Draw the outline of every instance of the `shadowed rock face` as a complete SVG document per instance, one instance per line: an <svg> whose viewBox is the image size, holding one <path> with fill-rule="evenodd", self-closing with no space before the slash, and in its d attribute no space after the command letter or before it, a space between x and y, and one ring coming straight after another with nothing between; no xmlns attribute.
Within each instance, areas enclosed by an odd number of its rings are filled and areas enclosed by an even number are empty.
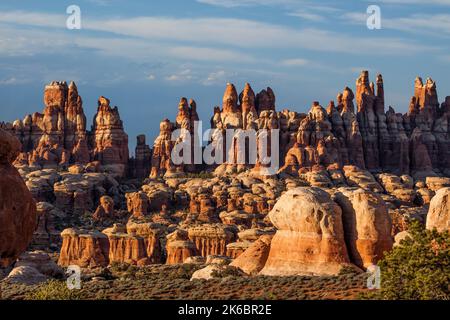
<svg viewBox="0 0 450 320"><path fill-rule="evenodd" d="M27 247L31 241L37 222L36 204L32 196L18 172L12 165L12 163L20 151L21 146L19 140L0 128L0 229L0 267L9 267Z"/></svg>
<svg viewBox="0 0 450 320"><path fill-rule="evenodd" d="M150 175L151 165L152 151L146 143L146 135L139 135L137 138L137 142L135 150L135 158L131 168L131 175L138 178L146 178Z"/></svg>

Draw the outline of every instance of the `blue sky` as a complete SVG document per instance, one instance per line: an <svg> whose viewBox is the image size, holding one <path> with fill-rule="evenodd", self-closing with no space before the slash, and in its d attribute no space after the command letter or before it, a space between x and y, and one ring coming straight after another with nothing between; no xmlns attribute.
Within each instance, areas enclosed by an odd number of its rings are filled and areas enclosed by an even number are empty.
<svg viewBox="0 0 450 320"><path fill-rule="evenodd" d="M406 112L416 76L431 77L437 82L440 101L450 94L450 0L309 1L305 0L176 0L154 1L110 0L21 0L2 0L0 4L0 120L9 121L43 109L43 86L53 80L75 80L84 101L84 110L90 122L95 112L97 99L101 94L111 99L111 104L118 105L133 149L136 135L146 133L150 144L158 133L160 120L164 118L174 119L180 96L196 99L201 119L209 121L214 105L220 105L226 82L234 82L241 91L245 82L250 82L256 92L270 85L276 93L278 110L288 108L302 112L308 111L312 101L319 100L324 107L346 86L353 87L360 70L369 69L372 79L380 72L384 77L387 104L402 112ZM382 14L382 30L369 30L366 25L366 8L373 4L380 6ZM73 4L81 8L82 30L66 29L66 7Z"/></svg>

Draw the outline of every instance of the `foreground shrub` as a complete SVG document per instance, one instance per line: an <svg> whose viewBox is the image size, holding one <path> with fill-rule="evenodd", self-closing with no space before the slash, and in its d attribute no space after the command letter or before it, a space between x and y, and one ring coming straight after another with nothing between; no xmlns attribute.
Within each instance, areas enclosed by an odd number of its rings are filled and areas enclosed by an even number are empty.
<svg viewBox="0 0 450 320"><path fill-rule="evenodd" d="M45 283L39 286L31 292L26 295L26 300L81 300L81 294L80 290L69 290L65 281L50 280Z"/></svg>
<svg viewBox="0 0 450 320"><path fill-rule="evenodd" d="M440 233L435 230L431 231L426 229L418 222L412 223L409 231L411 236L403 241L384 257L378 264L381 270L381 289L370 293L364 298L384 299L395 300L399 299L414 300L446 300L450 299L450 235L448 232Z"/></svg>

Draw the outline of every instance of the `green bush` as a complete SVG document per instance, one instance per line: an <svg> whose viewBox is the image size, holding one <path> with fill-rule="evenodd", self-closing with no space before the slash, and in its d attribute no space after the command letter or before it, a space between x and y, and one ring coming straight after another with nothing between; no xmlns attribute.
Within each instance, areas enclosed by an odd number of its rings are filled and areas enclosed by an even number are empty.
<svg viewBox="0 0 450 320"><path fill-rule="evenodd" d="M423 225L417 222L412 222L409 232L412 236L404 240L390 252L378 264L381 270L381 289L371 293L366 298L395 300L399 299L404 300L446 300L450 299L450 236L449 232L441 233L424 229Z"/></svg>
<svg viewBox="0 0 450 320"><path fill-rule="evenodd" d="M39 286L34 290L26 295L26 300L81 300L82 296L80 290L69 290L65 281L50 280L45 283Z"/></svg>

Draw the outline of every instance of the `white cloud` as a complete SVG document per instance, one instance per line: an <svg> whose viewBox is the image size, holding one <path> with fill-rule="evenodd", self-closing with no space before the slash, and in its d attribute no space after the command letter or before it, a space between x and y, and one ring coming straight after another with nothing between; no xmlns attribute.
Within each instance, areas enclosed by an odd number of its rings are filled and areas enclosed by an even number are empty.
<svg viewBox="0 0 450 320"><path fill-rule="evenodd" d="M404 52L415 53L433 50L431 47L412 41L400 38L384 37L365 37L311 28L302 29L252 20L223 18L199 18L185 19L166 17L139 17L135 18L83 20L84 30L101 31L109 34L109 37L85 36L86 33L74 33L72 37L66 35L73 31L64 31L65 37L58 37L54 32L50 38L48 33L43 37L32 38L22 31L23 39L39 42L44 40L44 48L50 41L56 47L69 43L81 47L95 49L104 54L111 54L149 60L149 53L153 56L158 55L190 60L253 62L261 60L262 57L254 58L247 52L240 52L264 48L271 49L275 48L303 49L325 52L335 52L351 54L404 54ZM61 15L55 15L32 13L2 12L0 16L0 22L4 22L30 26L55 27L60 26ZM23 42L19 48L24 51L41 50L38 45L29 47ZM6 35L10 40L8 46L13 48L16 37ZM180 42L188 44L180 47ZM0 47L0 52L7 50ZM110 35L120 36L115 38Z"/></svg>
<svg viewBox="0 0 450 320"><path fill-rule="evenodd" d="M324 21L325 19L323 16L318 14L302 10L300 10L290 13L288 13L289 16L293 16L306 20L316 22Z"/></svg>
<svg viewBox="0 0 450 320"><path fill-rule="evenodd" d="M264 5L262 6L287 5L298 4L299 1L291 0L197 0L197 2L205 4L223 7L228 8L242 7L253 6L259 6Z"/></svg>
<svg viewBox="0 0 450 320"><path fill-rule="evenodd" d="M17 24L33 26L50 27L57 28L66 28L66 24L67 16L63 15L42 13L40 12L13 11L12 11L7 11L3 12L0 12L0 22Z"/></svg>
<svg viewBox="0 0 450 320"><path fill-rule="evenodd" d="M424 1L422 0L379 0L379 2L390 4L395 4L406 5L413 4L430 6L431 5L442 5L446 6L450 5L450 1L446 0L428 0Z"/></svg>
<svg viewBox="0 0 450 320"><path fill-rule="evenodd" d="M176 74L168 75L170 76L165 77L165 80L171 82L182 82L189 81L194 79L194 76L191 69L185 69L183 70L182 70Z"/></svg>
<svg viewBox="0 0 450 320"><path fill-rule="evenodd" d="M156 80L156 76L152 74L151 74L147 76L146 79L151 81Z"/></svg>
<svg viewBox="0 0 450 320"><path fill-rule="evenodd" d="M227 72L224 70L218 70L220 71L212 72L210 73L206 79L202 81L202 84L206 86L207 86L220 83L224 83L226 82Z"/></svg>
<svg viewBox="0 0 450 320"><path fill-rule="evenodd" d="M318 51L350 53L389 54L403 54L405 50L412 52L417 52L431 49L417 43L398 38L380 37L368 38L317 29L299 29L273 24L249 20L221 18L208 18L184 19L161 17L143 17L126 19L99 21L84 24L87 28L146 39L172 41L181 41L202 44L206 43L210 46L232 46L246 49L259 48L301 48Z"/></svg>
<svg viewBox="0 0 450 320"><path fill-rule="evenodd" d="M450 35L450 14L413 14L405 17L389 18L382 16L382 29L390 29L408 32L410 33L421 34L425 33L431 35L437 36L438 37L444 35ZM343 15L342 19L351 23L358 24L365 24L367 17L364 13L350 12Z"/></svg>
<svg viewBox="0 0 450 320"><path fill-rule="evenodd" d="M169 54L173 55L174 57L183 58L191 60L210 61L237 61L246 62L255 61L252 57L246 54L231 50L200 47L181 46L177 46L169 49Z"/></svg>
<svg viewBox="0 0 450 320"><path fill-rule="evenodd" d="M299 58L295 58L297 59L288 59L281 61L281 64L284 66L295 67L299 67L304 66L309 64L309 61L305 59Z"/></svg>
<svg viewBox="0 0 450 320"><path fill-rule="evenodd" d="M31 81L28 79L18 79L15 77L9 77L11 78L1 79L0 80L0 85L4 86L11 85L16 85L28 83Z"/></svg>

